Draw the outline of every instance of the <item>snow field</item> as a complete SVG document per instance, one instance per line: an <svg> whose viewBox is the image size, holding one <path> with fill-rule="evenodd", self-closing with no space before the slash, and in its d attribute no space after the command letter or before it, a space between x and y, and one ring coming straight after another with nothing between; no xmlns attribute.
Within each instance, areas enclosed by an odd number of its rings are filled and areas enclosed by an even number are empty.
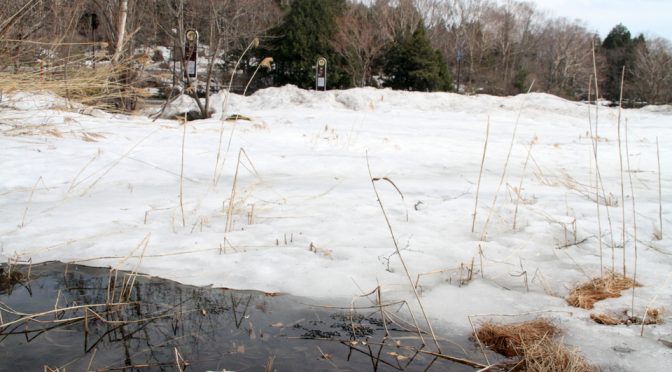
<svg viewBox="0 0 672 372"><path fill-rule="evenodd" d="M621 194L616 109L598 108L598 161L609 207L601 207L602 260L598 236L593 149L589 132L588 105L541 94L501 97L414 93L365 88L345 91L311 92L288 86L262 90L249 97L231 96L225 115L236 113L251 117L252 121L220 122L223 96L213 96L214 107L220 109L216 118L186 124L183 184L184 226L179 201L183 127L174 121L98 113L94 116L52 109L63 106L58 98L23 93L0 102L0 207L0 260L58 260L131 269L140 260L139 271L191 284L289 293L343 305L380 285L384 299L415 301L372 187L369 174L394 182L378 181L376 186L411 276L420 276L418 288L432 324L448 333L466 335L470 330L467 316L481 314L518 314L540 312L560 325L566 343L578 347L589 360L607 370L656 370L672 360L672 351L657 340L672 340L670 309L672 301L672 249L669 238L672 142L669 111L654 109L622 111L628 123L629 155L636 207L638 249L637 280L643 285L635 290L635 313L642 315L646 306L666 308L663 325L647 326L642 339L639 327L597 325L589 319L590 311L569 307L564 299L571 287L600 274L600 266L612 268L612 235L615 269L621 272L623 258ZM625 257L629 277L634 270L633 195L625 172ZM658 177L655 138L660 144L664 240L653 239L658 227ZM622 297L598 302L593 312L629 310L633 295L628 290ZM476 190L488 119L490 131L479 195L475 231L471 232ZM505 177L493 208L516 122L518 123ZM219 179L213 182L220 131L222 139ZM149 235L149 243L142 259L137 245ZM242 147L249 158L242 156L232 194L238 154ZM517 189L523 181L516 213Z"/></svg>

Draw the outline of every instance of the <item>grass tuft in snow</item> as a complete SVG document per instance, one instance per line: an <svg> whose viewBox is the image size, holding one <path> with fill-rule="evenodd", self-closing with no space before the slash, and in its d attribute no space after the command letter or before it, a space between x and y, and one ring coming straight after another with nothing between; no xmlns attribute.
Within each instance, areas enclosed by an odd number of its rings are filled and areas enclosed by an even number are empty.
<svg viewBox="0 0 672 372"><path fill-rule="evenodd" d="M592 371L596 370L591 366L574 350L568 348L561 343L554 341L552 337L559 333L558 328L548 320L542 319L536 319L525 322L508 324L499 324L491 322L484 323L477 329L475 334L479 341L491 349L510 358L515 358L514 365L510 370L541 371L570 371L575 372Z"/></svg>
<svg viewBox="0 0 672 372"><path fill-rule="evenodd" d="M599 313L590 315L590 319L599 324L606 325L630 325L634 324L639 325L651 325L660 324L662 321L661 317L662 313L662 309L652 308L648 308L643 318L628 315L628 311L626 310L618 314L608 313Z"/></svg>
<svg viewBox="0 0 672 372"><path fill-rule="evenodd" d="M480 342L489 348L498 353L508 357L512 357L521 355L523 345L534 342L538 342L543 339L551 337L558 333L557 327L550 322L544 319L537 319L531 321L509 324L499 324L492 322L486 322L479 326L476 332L476 336Z"/></svg>
<svg viewBox="0 0 672 372"><path fill-rule="evenodd" d="M595 278L588 282L580 284L572 289L566 300L572 306L579 307L585 309L592 309L596 302L609 298L617 298L621 296L621 291L632 288L640 285L632 279L617 273L609 272L605 272L601 277Z"/></svg>

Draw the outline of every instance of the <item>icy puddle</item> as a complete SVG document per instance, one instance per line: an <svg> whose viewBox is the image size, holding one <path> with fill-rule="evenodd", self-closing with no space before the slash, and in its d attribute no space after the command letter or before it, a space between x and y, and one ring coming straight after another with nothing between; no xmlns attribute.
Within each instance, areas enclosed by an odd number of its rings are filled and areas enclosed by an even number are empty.
<svg viewBox="0 0 672 372"><path fill-rule="evenodd" d="M0 266L0 371L44 370L49 371L144 371L149 370L224 371L314 371L321 370L382 371L403 370L414 371L435 370L473 371L473 367L416 351L421 345L417 333L403 329L399 324L388 322L387 329L391 337L383 343L386 328L377 309L356 311L307 305L312 300L285 295L272 295L259 292L192 287L167 280L105 269L59 263L47 263L30 266ZM453 344L441 344L443 353L479 362L482 358L464 336L466 352Z"/></svg>

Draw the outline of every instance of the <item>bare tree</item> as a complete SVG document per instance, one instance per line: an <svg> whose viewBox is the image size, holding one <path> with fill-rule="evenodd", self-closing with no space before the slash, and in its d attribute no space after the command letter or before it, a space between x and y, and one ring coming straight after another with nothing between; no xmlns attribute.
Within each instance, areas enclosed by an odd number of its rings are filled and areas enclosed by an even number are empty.
<svg viewBox="0 0 672 372"><path fill-rule="evenodd" d="M540 80L544 85L545 91L565 96L576 95L582 93L592 71L592 42L594 35L592 35L582 26L564 19L556 19L548 22L542 33L540 49L538 54L539 74Z"/></svg>
<svg viewBox="0 0 672 372"><path fill-rule="evenodd" d="M635 89L640 98L650 104L654 104L669 103L672 99L672 44L667 40L660 38L656 38L647 41L645 45L638 46L636 53L636 65L632 67L635 85Z"/></svg>
<svg viewBox="0 0 672 372"><path fill-rule="evenodd" d="M345 14L337 19L337 31L332 42L332 46L344 59L346 63L346 68L352 79L352 85L361 87L366 85L370 82L372 65L383 49L388 41L392 40L394 31L391 27L391 23L387 22L384 16L376 11L385 10L381 7L370 7L360 4L352 4L348 9Z"/></svg>

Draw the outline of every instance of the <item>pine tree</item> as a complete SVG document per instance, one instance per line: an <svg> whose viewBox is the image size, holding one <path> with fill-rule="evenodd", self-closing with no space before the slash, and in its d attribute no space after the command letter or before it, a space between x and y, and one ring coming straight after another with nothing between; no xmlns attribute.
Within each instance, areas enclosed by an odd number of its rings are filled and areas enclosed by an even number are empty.
<svg viewBox="0 0 672 372"><path fill-rule="evenodd" d="M341 86L345 79L339 68L339 61L330 44L330 39L336 29L336 17L341 14L345 8L345 0L294 0L282 24L273 30L276 40L271 42L271 50L276 66L276 72L274 78L276 84L294 84L303 88L310 88L315 86L315 64L318 57L322 56L328 59L328 87Z"/></svg>
<svg viewBox="0 0 672 372"><path fill-rule="evenodd" d="M419 91L448 91L452 89L452 78L448 70L447 65L441 53L433 49L427 36L425 27L421 22L413 33L399 32L382 57L383 71L386 76L384 85L392 88Z"/></svg>
<svg viewBox="0 0 672 372"><path fill-rule="evenodd" d="M644 35L640 35L633 39L628 29L623 24L617 24L610 32L602 43L607 63L606 78L603 84L603 93L604 97L616 103L620 99L621 90L620 86L623 67L625 67L624 88L623 96L625 100L631 100L637 98L632 95L632 73L636 59L635 52L637 46L645 43Z"/></svg>

